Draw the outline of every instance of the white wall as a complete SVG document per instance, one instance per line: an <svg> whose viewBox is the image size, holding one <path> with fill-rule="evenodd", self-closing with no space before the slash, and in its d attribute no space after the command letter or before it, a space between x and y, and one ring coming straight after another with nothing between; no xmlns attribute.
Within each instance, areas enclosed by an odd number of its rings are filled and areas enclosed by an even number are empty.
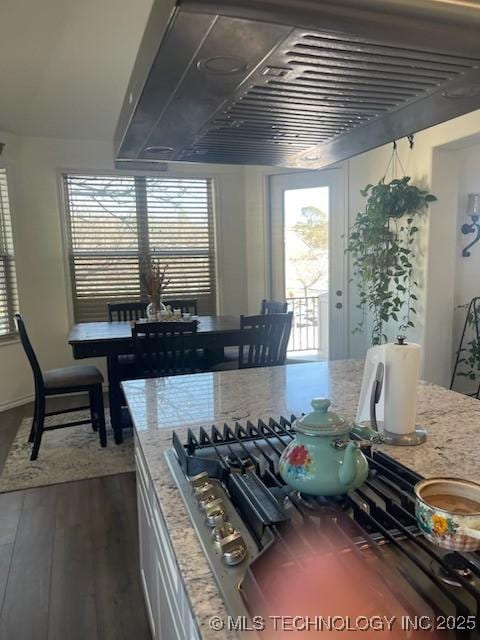
<svg viewBox="0 0 480 640"><path fill-rule="evenodd" d="M13 232L16 251L17 273L17 281L19 292L27 292L30 279L26 270L20 267L19 263L23 263L23 256L28 257L28 252L22 250L22 235L24 230L17 212L19 211L20 176L18 150L18 139L13 135L6 133L0 133L0 139L5 145L0 160L0 165L7 168L9 195ZM17 339L6 342L0 342L0 410L5 403L13 402L19 404L31 398L31 375L26 364Z"/></svg>
<svg viewBox="0 0 480 640"><path fill-rule="evenodd" d="M245 167L245 196L247 236L247 265L249 312L255 312L262 297L269 297L270 291L268 253L269 215L268 206L269 176L279 173L292 173L292 169L274 169L270 167ZM353 158L343 163L345 183L345 202L347 223L350 227L364 206L365 199L360 192L367 184L378 182L384 174L393 148L389 145ZM345 293L344 299L347 310L347 320L346 351L349 357L354 358L363 357L369 345L369 332L368 321L364 333L353 333L362 317L362 312L357 308L358 298L356 287L352 284ZM415 160L416 152L411 153L406 145L399 143L399 151L407 171L413 171L420 184L427 184L425 175L419 171ZM424 303L420 294L417 325L408 338L422 342L424 327ZM425 219L420 250L420 264L424 266L426 249L427 219ZM347 273L351 276L350 258L348 253L345 257ZM396 333L395 327L391 327L386 333L393 339Z"/></svg>
<svg viewBox="0 0 480 640"><path fill-rule="evenodd" d="M354 223L357 215L364 208L365 200L360 192L368 184L378 181L378 168L382 164L377 159L377 152L371 152L349 160L346 164L346 199L348 210L348 223L349 229ZM363 358L369 346L368 339L369 328L367 323L363 332L354 332L360 321L364 320L362 312L357 306L359 301L357 288L350 281L348 291L348 315L347 338L347 352L349 357L356 358ZM346 267L350 279L353 274L350 254L347 253L345 259L347 263Z"/></svg>
<svg viewBox="0 0 480 640"><path fill-rule="evenodd" d="M63 245L62 218L59 196L59 171L64 170L77 170L113 171L111 144L103 142L46 139L40 138L14 138L10 136L7 142L6 153L0 159L7 162L12 198L12 216L14 227L20 306L42 366L47 369L73 364L67 337L73 319L70 312L70 296ZM216 194L219 289L219 312L239 314L247 307L246 249L243 168L238 167L171 164L169 174L213 176L215 180ZM27 400L33 391L31 375L19 342L6 345L0 343L0 408Z"/></svg>
<svg viewBox="0 0 480 640"><path fill-rule="evenodd" d="M420 287L415 329L409 332L409 339L422 344L424 357L422 375L426 380L448 386L452 369L453 327L455 300L455 273L458 251L457 199L467 187L458 183L457 153L459 146L463 146L470 137L478 138L480 130L480 110L416 134L414 148L411 152L405 139L399 142L398 149L406 174L412 176L412 182L428 189L438 197L438 202L431 205L419 226L417 253ZM248 276L249 308L253 312L262 296L268 295L268 266L264 258L268 230L266 200L268 175L274 172L266 168L250 167L246 169L246 198L247 250L251 252L247 269ZM377 182L384 174L392 149L392 145L387 145L352 159L345 163L346 186L349 225L365 203L359 192L366 184ZM368 335L352 335L351 331L357 324L360 312L356 308L356 292L353 284L349 292L349 317L348 354L352 357L363 356L368 345ZM396 327L391 327L387 334L394 338ZM476 151L471 151L472 158Z"/></svg>
<svg viewBox="0 0 480 640"><path fill-rule="evenodd" d="M409 339L420 343L423 348L422 378L448 387L452 368L452 358L455 278L458 250L457 198L465 187L459 185L458 144L462 145L471 136L477 136L480 131L480 110L416 134L414 148L410 152L406 139L398 142L398 151L406 174L412 176L412 182L428 189L437 196L438 202L431 205L420 226L418 244L416 248L419 273L418 279L420 287L415 329L409 333ZM377 181L383 176L393 146L388 145L349 161L349 192L351 200L361 204L358 193L359 185ZM391 327L387 332L390 338L394 337L395 328ZM351 223L356 208L350 205ZM361 344L357 341L356 348L361 349Z"/></svg>
<svg viewBox="0 0 480 640"><path fill-rule="evenodd" d="M455 209L457 214L456 219L457 236L456 251L455 292L454 301L457 306L467 303L474 297L480 295L480 243L471 248L469 257L462 257L461 253L463 248L475 238L475 234L464 235L459 231L462 224L472 222L466 214L468 193L480 193L480 144L476 144L467 148L449 152L457 158L458 184L458 196Z"/></svg>
<svg viewBox="0 0 480 640"><path fill-rule="evenodd" d="M462 224L472 222L466 214L468 193L480 193L480 146L478 142L467 147L449 151L450 154L456 158L456 164L458 184L458 196L454 208L456 212L456 259L455 268L454 301L453 351L452 355L454 359L465 321L466 310L458 307L469 303L472 298L480 295L480 243L470 249L471 256L467 257L462 257L462 249L475 239L475 234L463 235L460 231ZM477 384L473 384L463 378L457 378L454 388L464 390L468 392L476 391ZM473 336L468 333L468 340Z"/></svg>
<svg viewBox="0 0 480 640"><path fill-rule="evenodd" d="M0 160L8 165L11 193L20 302L42 364L46 369L73 363L67 337L72 320L69 314L70 297L64 258L58 188L59 170L113 170L110 143L2 136L8 145ZM423 184L440 198L432 207L422 229L419 251L423 293L420 297L416 331L410 336L424 346L424 379L448 385L452 364L454 307L458 299L471 294L456 285L455 271L466 287L478 263L458 261L459 223L457 219L458 201L469 191L480 189L476 181L478 162L476 149L459 152L467 139L480 133L480 112L474 112L416 135L414 150L411 154L403 140L399 145L399 152L406 171L416 183ZM221 313L256 312L261 298L269 295L268 250L268 176L283 170L264 167L242 167L185 165L171 166L169 171L192 175L213 175L217 183L219 295ZM392 150L389 145L345 162L346 203L350 225L363 205L360 189L382 177ZM32 391L31 377L19 343L0 345L0 408L27 399ZM358 319L354 286L349 292L349 313L348 354L353 357L362 356L367 346L366 336L350 334ZM480 260L480 250L469 260ZM470 273L462 275L462 269L468 269ZM463 183L458 181L465 172Z"/></svg>
<svg viewBox="0 0 480 640"><path fill-rule="evenodd" d="M477 135L480 130L480 111L476 111L422 132L416 136L414 177L428 185L438 198L439 202L432 205L428 220L426 243L424 248L425 262L425 292L423 320L423 329L421 337L424 353L423 377L429 381L448 386L450 380L452 365L455 271L457 256L457 240L459 232L457 222L457 202L459 190L456 151L458 147L458 141Z"/></svg>

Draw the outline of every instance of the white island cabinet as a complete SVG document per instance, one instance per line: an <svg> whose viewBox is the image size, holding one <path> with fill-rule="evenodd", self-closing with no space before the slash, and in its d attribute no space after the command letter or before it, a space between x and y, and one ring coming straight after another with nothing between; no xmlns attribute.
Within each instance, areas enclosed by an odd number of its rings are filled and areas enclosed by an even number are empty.
<svg viewBox="0 0 480 640"><path fill-rule="evenodd" d="M199 636L179 572L164 520L160 510L138 441L135 437L135 459L136 467L141 579L152 633L154 640L199 640Z"/></svg>

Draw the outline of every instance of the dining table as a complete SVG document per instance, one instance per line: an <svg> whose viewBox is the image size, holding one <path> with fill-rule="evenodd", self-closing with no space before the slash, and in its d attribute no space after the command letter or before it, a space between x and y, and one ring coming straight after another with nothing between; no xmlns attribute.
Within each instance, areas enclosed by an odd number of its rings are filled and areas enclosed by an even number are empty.
<svg viewBox="0 0 480 640"><path fill-rule="evenodd" d="M131 426L130 416L124 404L124 399L121 387L122 378L119 360L120 356L133 354L132 321L100 321L98 322L83 322L73 325L70 331L68 339L75 359L95 358L104 357L107 361L109 405L111 426L113 430L115 442L119 445L123 440L123 428ZM196 347L203 350L207 361L213 364L222 360L224 347L241 345L240 317L231 315L206 315L198 317L198 325L195 340Z"/></svg>

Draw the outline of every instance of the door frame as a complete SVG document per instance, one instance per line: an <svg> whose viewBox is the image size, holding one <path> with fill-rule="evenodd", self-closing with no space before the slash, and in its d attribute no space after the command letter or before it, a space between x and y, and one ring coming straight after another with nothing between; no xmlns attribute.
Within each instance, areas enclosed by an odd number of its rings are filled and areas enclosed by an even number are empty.
<svg viewBox="0 0 480 640"><path fill-rule="evenodd" d="M345 162L320 170L287 172L270 175L268 179L268 284L270 297L284 299L285 293L285 257L283 247L284 221L283 214L283 194L287 189L330 186L329 248L329 360L348 358L348 328L349 298L348 279L349 265L345 250L348 227L348 208L347 169ZM274 211L282 211L282 221L274 221ZM343 307L338 311L335 306L340 301ZM337 291L342 291L341 296L337 295Z"/></svg>

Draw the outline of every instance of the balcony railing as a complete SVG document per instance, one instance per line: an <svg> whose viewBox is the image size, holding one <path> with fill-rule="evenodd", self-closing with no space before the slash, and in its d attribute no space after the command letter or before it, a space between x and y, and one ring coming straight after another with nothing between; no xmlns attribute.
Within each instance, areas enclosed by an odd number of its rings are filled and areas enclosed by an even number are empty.
<svg viewBox="0 0 480 640"><path fill-rule="evenodd" d="M289 310L293 311L293 317L292 330L288 347L288 351L315 351L328 355L328 291L317 296L299 297L295 297L287 299Z"/></svg>

